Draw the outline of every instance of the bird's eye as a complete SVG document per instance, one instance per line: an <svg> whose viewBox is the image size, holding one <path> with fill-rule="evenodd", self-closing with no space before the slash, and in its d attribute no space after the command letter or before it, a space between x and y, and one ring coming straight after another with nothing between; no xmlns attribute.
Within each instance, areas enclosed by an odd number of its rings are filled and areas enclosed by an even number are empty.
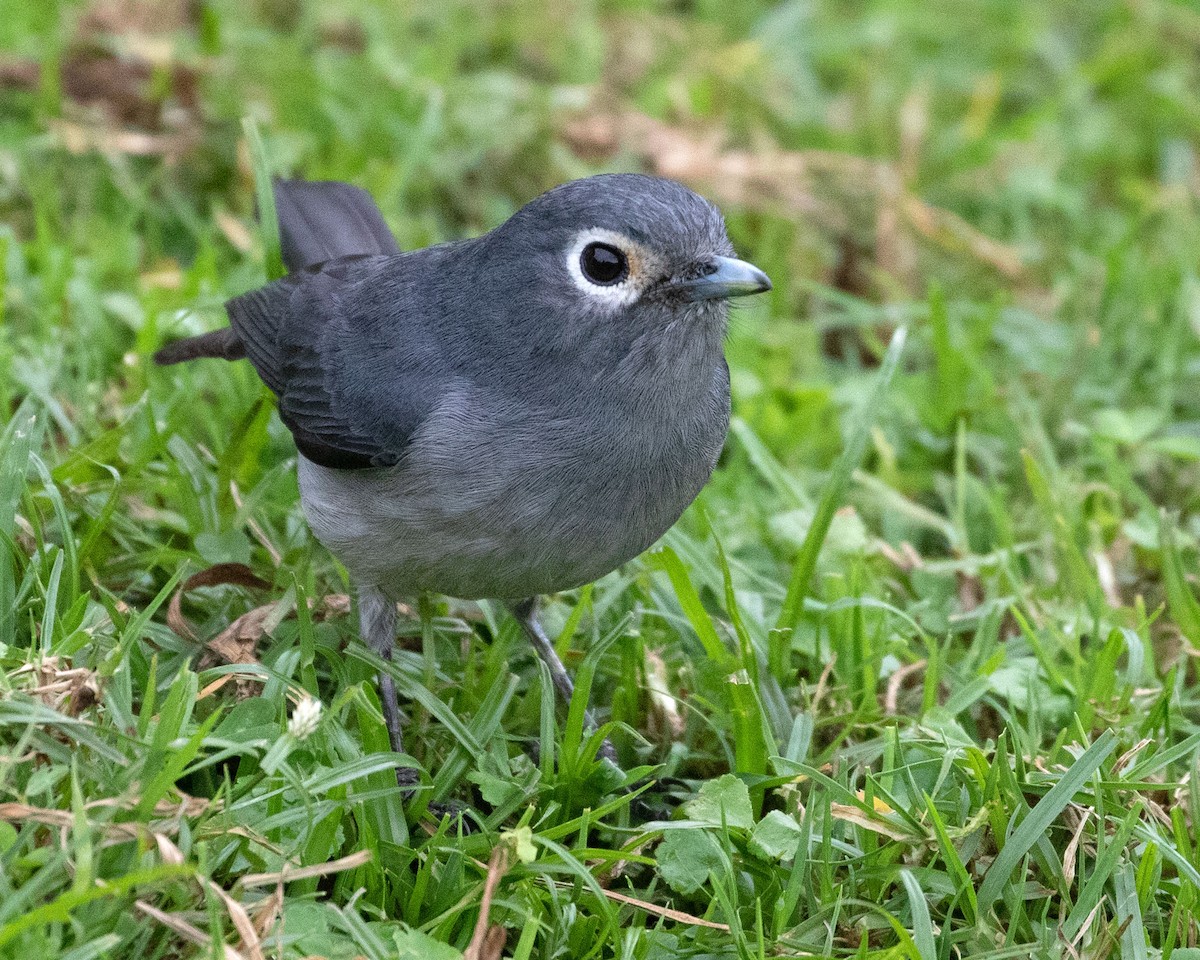
<svg viewBox="0 0 1200 960"><path fill-rule="evenodd" d="M607 243L593 242L584 247L580 256L580 263L583 274L592 283L603 286L615 285L625 279L629 271L627 256L618 248Z"/></svg>

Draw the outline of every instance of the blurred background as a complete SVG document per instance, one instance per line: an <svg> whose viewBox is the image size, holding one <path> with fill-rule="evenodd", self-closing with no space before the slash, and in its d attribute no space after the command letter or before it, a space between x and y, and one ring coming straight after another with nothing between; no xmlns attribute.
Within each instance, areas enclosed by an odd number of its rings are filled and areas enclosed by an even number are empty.
<svg viewBox="0 0 1200 960"><path fill-rule="evenodd" d="M0 673L14 705L0 720L0 788L31 807L65 809L75 795L138 798L136 820L177 794L249 797L237 816L210 809L192 825L264 831L271 852L231 837L184 859L227 887L241 873L383 849L373 864L321 887L334 921L304 897L269 907L312 923L296 951L376 955L354 923L358 888L372 930L411 930L466 948L490 840L530 804L547 839L630 855L621 890L731 925L725 932L663 932L651 915L591 902L578 874L571 913L527 865L506 880L508 923L538 917L515 956L753 956L760 949L919 956L990 955L996 944L1118 943L1122 956L1191 956L1200 889L1192 806L1199 738L1192 665L1200 634L1195 575L1200 485L1200 219L1200 9L1184 0L622 0L554 3L249 0L0 0L0 526ZM485 232L549 186L600 171L637 170L680 179L722 206L738 253L767 270L775 290L734 312L729 344L736 421L719 472L659 553L549 606L549 620L595 667L596 702L610 704L623 763L661 765L643 807L620 807L623 828L666 819L733 769L750 786L747 831L774 810L818 849L802 868L778 846L732 836L727 887L705 858L664 839L656 862L572 820L612 794L601 773L528 763L504 745L546 736L536 665L495 611L437 600L408 634L417 758L434 793L488 811L468 868L441 847L422 850L444 879L423 902L403 822L379 820L391 770L364 766L321 799L324 833L263 800L381 745L366 661L341 658L353 633L344 576L308 534L297 506L291 442L247 365L152 370L147 356L167 339L224 324L223 301L265 280L254 215L253 127L276 174L351 181L374 195L404 249ZM1095 737L1109 765L1027 837L1025 872L983 881L1011 831ZM286 724L288 682L331 704L327 738L289 765L262 763ZM68 931L22 942L26 951L100 942L167 950L174 933L133 933L116 898ZM43 864L13 868L0 948ZM199 739L148 801L141 791L178 737ZM203 897L190 888L154 901L204 927ZM1127 809L1145 845L1098 860ZM217 689L241 664L271 670L268 686ZM91 717L99 729L86 744L41 709ZM879 366L899 327L909 339L894 378ZM857 432L865 454L841 483L835 468ZM155 733L164 697L182 704L174 734ZM8 847L32 856L37 832L19 822ZM921 911L898 869L907 862L931 904ZM44 774L13 758L30 749L45 757ZM76 883L64 866L37 890ZM822 542L820 520L822 504L839 508ZM868 905L884 904L909 941ZM925 801L949 826L935 837Z"/></svg>
<svg viewBox="0 0 1200 960"><path fill-rule="evenodd" d="M1185 363L1177 312L1190 309L1199 19L1191 5L1155 0L1117 2L821 3L407 3L162 0L27 4L9 1L0 24L1 215L7 226L7 399L55 386L80 401L130 349L140 356L163 338L221 323L220 300L258 281L250 170L241 121L250 116L263 128L277 173L350 179L376 196L405 248L482 232L551 184L599 170L640 169L683 179L724 206L736 244L777 279L769 311L743 311L731 343L739 411L790 466L820 466L837 448L835 382L853 388L895 325L925 315L931 289L950 312L937 393L917 387L891 416L907 420L894 463L909 484L924 485L948 449L957 416L986 435L1004 432L993 397L1012 380L1037 391L1050 431L1098 406L1169 406L1173 386L1161 363ZM145 374L133 368L123 400L141 393ZM99 340L82 364L69 341ZM1020 465L986 459L999 472Z"/></svg>

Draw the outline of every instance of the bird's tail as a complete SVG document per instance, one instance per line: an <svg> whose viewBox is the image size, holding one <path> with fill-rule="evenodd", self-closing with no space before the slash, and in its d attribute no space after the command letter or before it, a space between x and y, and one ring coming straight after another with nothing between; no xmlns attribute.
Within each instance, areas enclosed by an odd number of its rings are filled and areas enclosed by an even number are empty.
<svg viewBox="0 0 1200 960"><path fill-rule="evenodd" d="M387 255L400 253L400 249L371 196L361 188L335 181L276 180L273 186L284 265L292 272L332 260L355 255Z"/></svg>
<svg viewBox="0 0 1200 960"><path fill-rule="evenodd" d="M244 346L231 327L175 341L163 347L154 354L154 362L159 365L170 365L202 358L218 358L233 360L244 358L246 354Z"/></svg>
<svg viewBox="0 0 1200 960"><path fill-rule="evenodd" d="M354 255L386 255L399 253L400 249L372 198L361 188L334 181L276 180L273 185L284 265L293 272L331 260ZM158 365L167 365L208 357L235 360L246 356L245 347L231 328L223 329L176 341L160 349L153 357Z"/></svg>

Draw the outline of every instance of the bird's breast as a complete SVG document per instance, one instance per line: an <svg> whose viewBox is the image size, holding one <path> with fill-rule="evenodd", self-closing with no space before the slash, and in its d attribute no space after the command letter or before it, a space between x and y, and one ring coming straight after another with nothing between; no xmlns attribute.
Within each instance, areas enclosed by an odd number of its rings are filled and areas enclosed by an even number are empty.
<svg viewBox="0 0 1200 960"><path fill-rule="evenodd" d="M300 483L305 510L315 534L361 581L372 582L398 597L425 590L467 598L491 597L516 598L557 591L595 580L647 549L673 524L709 478L726 435L729 414L727 377L723 367L712 383L694 397L671 404L634 397L622 404L561 404L549 409L485 391L466 389L444 402L414 438L404 459L394 468L359 471L328 470L301 458Z"/></svg>

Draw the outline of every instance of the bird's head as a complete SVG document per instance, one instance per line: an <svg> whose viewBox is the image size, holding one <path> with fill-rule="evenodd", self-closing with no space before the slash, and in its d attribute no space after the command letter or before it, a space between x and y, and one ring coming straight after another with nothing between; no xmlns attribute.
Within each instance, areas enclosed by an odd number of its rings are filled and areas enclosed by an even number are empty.
<svg viewBox="0 0 1200 960"><path fill-rule="evenodd" d="M505 275L522 291L522 298L541 313L555 315L581 335L607 328L630 343L642 334L670 328L686 337L688 331L724 334L728 299L770 290L771 282L759 268L734 258L721 213L714 205L678 182L635 174L610 174L569 182L531 201L493 234L506 263Z"/></svg>

